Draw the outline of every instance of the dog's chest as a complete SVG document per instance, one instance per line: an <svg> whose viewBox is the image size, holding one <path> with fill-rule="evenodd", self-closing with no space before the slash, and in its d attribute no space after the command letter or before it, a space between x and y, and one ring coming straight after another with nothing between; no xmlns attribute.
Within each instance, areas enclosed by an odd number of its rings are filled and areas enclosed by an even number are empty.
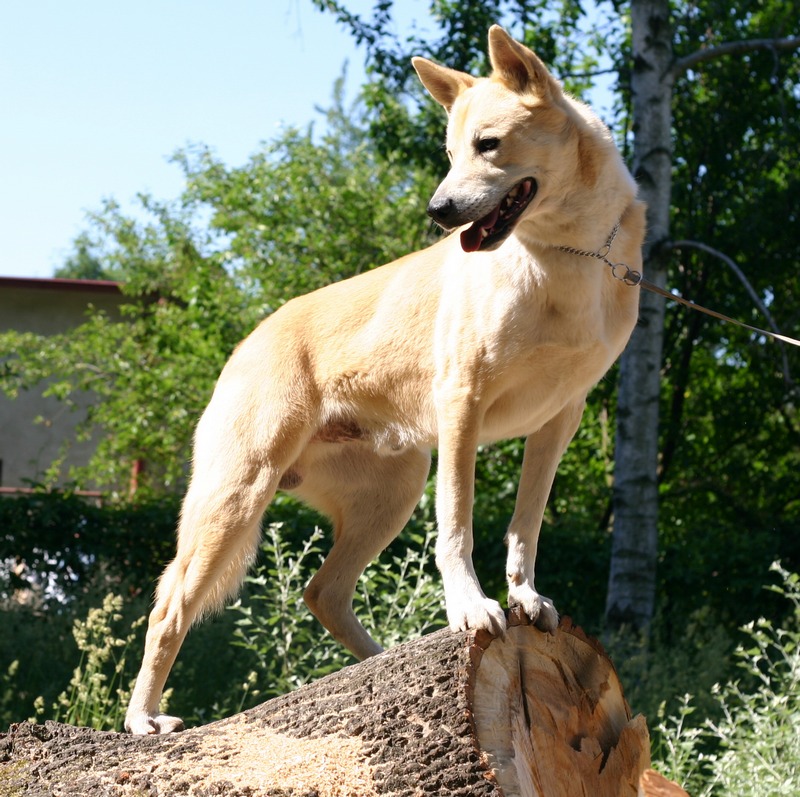
<svg viewBox="0 0 800 797"><path fill-rule="evenodd" d="M440 327L437 369L438 384L455 387L454 393L468 394L479 407L480 439L487 442L528 434L538 429L569 404L583 400L587 392L603 375L618 355L624 336L616 333L597 293L587 302L555 302L550 295L540 290L520 292L513 285L488 292L464 314L453 313ZM438 393L446 402L447 388Z"/></svg>
<svg viewBox="0 0 800 797"><path fill-rule="evenodd" d="M502 370L487 369L489 377L481 389L482 407L480 437L482 442L490 442L529 434L539 429L569 404L583 401L588 391L603 375L613 360L606 346L597 340L593 345L577 348L554 344L543 345L531 349L526 356L510 360Z"/></svg>

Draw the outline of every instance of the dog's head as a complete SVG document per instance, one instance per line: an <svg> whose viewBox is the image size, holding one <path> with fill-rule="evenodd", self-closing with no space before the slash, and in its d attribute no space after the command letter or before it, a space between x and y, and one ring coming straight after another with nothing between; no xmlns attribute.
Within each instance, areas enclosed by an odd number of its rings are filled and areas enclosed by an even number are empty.
<svg viewBox="0 0 800 797"><path fill-rule="evenodd" d="M412 62L424 86L448 113L447 150L452 167L428 204L428 213L439 225L448 230L467 225L460 235L462 248L468 252L493 249L500 245L518 224L535 213L537 208L547 204L548 194L565 182L563 168L570 161L580 161L579 136L575 135L574 113L558 82L533 52L513 39L498 25L489 30L489 55L493 70L489 78L477 78L421 58L414 58Z"/></svg>

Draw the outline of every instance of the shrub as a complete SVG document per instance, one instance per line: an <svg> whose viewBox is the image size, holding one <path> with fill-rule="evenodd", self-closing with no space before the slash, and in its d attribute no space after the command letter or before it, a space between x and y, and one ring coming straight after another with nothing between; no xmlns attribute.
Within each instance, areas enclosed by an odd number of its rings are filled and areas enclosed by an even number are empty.
<svg viewBox="0 0 800 797"><path fill-rule="evenodd" d="M262 548L264 561L246 581L259 589L246 600L237 601L232 608L238 615L235 644L251 652L258 667L246 678L241 702L265 699L288 691L354 662L353 657L323 629L305 606L302 596L305 586L323 559L323 532L318 529L299 549L285 537L282 523L273 523L267 527ZM438 580L432 574L432 527L423 535L407 532L403 535L404 549L402 553L387 552L362 575L354 599L354 611L370 630L379 630L378 641L387 647L416 637L443 624L443 601Z"/></svg>
<svg viewBox="0 0 800 797"><path fill-rule="evenodd" d="M792 613L781 629L764 617L744 627L745 642L737 647L735 655L743 677L714 688L720 719L706 719L701 725L692 727L687 721L692 713L691 698L687 695L679 712L660 723L656 730L659 736L654 752L654 764L669 777L681 781L694 797L714 797L734 794L738 797L772 797L776 795L796 795L800 793L800 577L773 563L772 569L782 577L783 586L769 586L770 590L783 596L791 605Z"/></svg>

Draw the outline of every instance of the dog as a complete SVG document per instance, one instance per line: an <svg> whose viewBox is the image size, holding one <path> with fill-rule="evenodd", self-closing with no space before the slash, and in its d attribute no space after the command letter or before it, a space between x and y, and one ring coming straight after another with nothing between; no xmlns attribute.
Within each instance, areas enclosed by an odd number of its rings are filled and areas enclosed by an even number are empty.
<svg viewBox="0 0 800 797"><path fill-rule="evenodd" d="M485 443L526 436L517 501L506 538L508 598L545 631L556 628L557 610L533 585L537 543L545 505L560 458L579 425L586 395L622 352L638 317L638 288L622 283L594 254L640 268L645 207L605 125L586 106L567 96L537 56L496 25L489 30L490 77L476 78L418 57L412 60L420 81L448 115L446 143L451 168L429 202L428 215L451 234L424 250L291 301L267 318L239 345L226 364L196 430L192 478L182 507L175 557L161 576L149 621L144 656L126 716L126 730L139 735L181 730L182 720L158 713L164 683L191 623L235 594L259 546L261 517L277 490L288 491L330 517L335 532L332 549L304 592L305 602L324 627L360 660L381 652L352 611L352 597L361 572L404 527L424 490L433 448L438 448L436 562L441 573L449 626L454 630L483 629L497 636L505 632L504 610L482 592L471 559L476 448Z"/></svg>

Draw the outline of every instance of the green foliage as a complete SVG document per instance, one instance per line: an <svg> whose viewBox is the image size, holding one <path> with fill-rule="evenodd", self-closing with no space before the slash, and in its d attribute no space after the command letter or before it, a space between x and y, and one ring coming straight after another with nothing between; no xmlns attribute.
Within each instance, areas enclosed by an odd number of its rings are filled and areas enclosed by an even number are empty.
<svg viewBox="0 0 800 797"><path fill-rule="evenodd" d="M365 132L363 113L358 105L344 111L340 82L336 91L336 106L326 115L327 131L318 142L311 131L289 130L239 168L228 168L205 148L177 155L187 177L186 200L210 210L209 224L227 268L233 271L246 296L251 297L260 316L273 310L292 297L379 266L429 244L433 240L424 210L434 185L425 172L411 170L398 152L380 157Z"/></svg>
<svg viewBox="0 0 800 797"><path fill-rule="evenodd" d="M63 265L56 269L54 276L58 278L96 280L114 279L115 275L107 271L100 259L92 253L92 243L90 237L85 234L80 234L73 243L73 250Z"/></svg>
<svg viewBox="0 0 800 797"><path fill-rule="evenodd" d="M696 797L710 797L735 794L741 797L771 797L775 795L796 795L800 789L800 577L776 564L772 567L783 578L783 585L769 587L791 605L791 615L781 627L764 617L744 627L745 640L734 652L742 677L714 688L713 693L718 706L714 715L698 725L689 722L694 710L689 696L685 696L679 711L660 723L654 753L654 765L671 778L678 780Z"/></svg>
<svg viewBox="0 0 800 797"><path fill-rule="evenodd" d="M573 0L474 0L467 2L429 0L428 26L413 26L404 38L397 34L398 27L392 3L381 0L374 2L371 15L350 12L347 2L336 0L311 0L319 9L331 13L364 49L369 81L363 90L369 112L369 131L371 140L382 155L402 153L411 162L442 176L448 167L442 146L444 117L440 106L427 95L409 65L411 56L425 56L453 68L477 74L487 73L487 30L495 23L503 24L511 33L536 51L553 70L564 79L567 89L579 95L589 88L601 58L608 53L608 42L613 40L618 23L614 15L587 17L581 4Z"/></svg>
<svg viewBox="0 0 800 797"><path fill-rule="evenodd" d="M649 636L634 634L625 627L606 637L604 644L616 667L628 701L634 713L643 713L650 721L664 714L680 711L681 696L690 691L696 695L692 709L703 716L711 716L716 708L712 693L713 685L730 677L732 667L731 656L734 644L731 631L720 624L717 615L708 607L701 607L683 619L679 634L660 613L655 617Z"/></svg>
<svg viewBox="0 0 800 797"><path fill-rule="evenodd" d="M700 599L724 622L738 626L752 617L752 602L766 603L759 594L760 574L777 557L792 567L800 565L800 504L798 500L800 421L796 405L800 351L764 341L748 332L675 307L667 307L662 400L660 529L662 550L659 591L663 611L682 616L685 598ZM800 251L793 198L800 188L794 163L800 137L800 60L765 50L708 61L678 81L675 110L672 235L714 247L736 261L783 331L797 336ZM675 7L675 55L682 56L726 42L790 35L800 23L797 4L744 2L734 12L715 1ZM766 325L744 287L723 262L687 245L674 252L670 281L683 295L752 324Z"/></svg>
<svg viewBox="0 0 800 797"><path fill-rule="evenodd" d="M280 523L272 523L266 529L262 552L263 562L247 580L249 600L236 602L232 608L238 615L235 644L253 654L258 667L246 679L242 701L268 698L291 690L354 662L350 653L324 631L305 606L302 596L304 588L324 558L323 533L318 528L300 548L288 536ZM432 573L432 531L429 527L425 536L405 533L403 553L389 553L368 568L360 580L354 600L354 612L381 644L387 647L415 638L443 624L443 598L437 577Z"/></svg>
<svg viewBox="0 0 800 797"><path fill-rule="evenodd" d="M19 685L18 679L20 664L20 660L17 658L10 662L4 670L0 671L0 732L8 726L12 721L12 715L9 709L15 704L15 700Z"/></svg>
<svg viewBox="0 0 800 797"><path fill-rule="evenodd" d="M151 584L160 567L171 555L179 503L175 497L165 496L135 503L98 506L70 492L40 492L0 500L0 608L23 601L37 610L55 608L85 591L91 584L104 580L111 585L126 580L140 587Z"/></svg>
<svg viewBox="0 0 800 797"><path fill-rule="evenodd" d="M24 592L3 603L0 627L0 733L12 723L36 716L40 719L54 719L65 714L66 708L59 703L62 693L70 694L79 687L82 694L90 697L81 715L88 724L92 714L105 714L110 723L110 702L124 700L115 693L117 689L126 690L141 655L140 631L134 640L132 628L138 628L148 607L149 598L131 595L119 582L98 576L90 582L85 581L61 602L54 602L44 609L18 602L24 597ZM103 683L108 689L108 699L100 706L99 696L103 693ZM115 590L114 605L107 605L109 590ZM79 649L75 631L81 636L81 628L86 629L79 641L86 650ZM112 640L125 639L125 645L114 644ZM106 635L98 626L111 628ZM121 664L118 674L115 661Z"/></svg>
<svg viewBox="0 0 800 797"><path fill-rule="evenodd" d="M89 393L94 398L79 428L79 439L95 438L98 445L88 468L65 474L81 487L101 485L118 491L127 488L132 461L143 460L147 466L139 481L140 489L177 490L185 484L189 448L194 423L210 396L211 388L228 354L245 332L240 320L241 301L228 275L209 257L201 256L188 237L179 237L192 235L187 223L168 218L166 209L160 208L161 224L133 231L112 204L106 207L103 223L119 247L126 238L128 249L114 253L127 280L123 288L128 298L119 321L94 311L80 327L60 335L47 336L9 331L0 334L0 350L14 353L6 356L0 384L11 397L44 382L46 395L55 396L74 410L77 400Z"/></svg>
<svg viewBox="0 0 800 797"><path fill-rule="evenodd" d="M144 623L145 618L141 617L130 626L130 630L125 637L116 636L116 627L122 619L122 597L108 594L99 608L90 609L85 621L75 620L73 634L81 655L80 662L74 671L69 690L61 693L54 706L55 720L73 725L112 730L120 727L132 688L134 675L132 668L138 666L136 661L131 662L128 655L138 627ZM40 712L44 711L43 700L39 699Z"/></svg>
<svg viewBox="0 0 800 797"><path fill-rule="evenodd" d="M357 108L344 110L338 89L335 107L327 115L327 131L320 142L311 133L289 130L239 168L229 168L203 148L175 155L186 176L186 190L177 202L165 203L141 196L144 223L125 217L113 201L92 217L92 230L77 239L75 261L98 263L104 276L121 280L126 300L119 320L91 310L84 324L62 335L44 336L7 331L0 334L0 389L15 398L38 385L75 410L86 393L94 397L77 434L98 441L90 466L63 474L60 461L53 464L48 484L70 479L79 487L96 486L121 494L127 488L132 461L145 462L138 486L145 493L181 492L186 485L193 427L211 395L216 378L233 348L264 316L295 295L362 272L421 247L432 240L424 209L433 184L422 172L411 170L399 156L379 158L365 137Z"/></svg>

